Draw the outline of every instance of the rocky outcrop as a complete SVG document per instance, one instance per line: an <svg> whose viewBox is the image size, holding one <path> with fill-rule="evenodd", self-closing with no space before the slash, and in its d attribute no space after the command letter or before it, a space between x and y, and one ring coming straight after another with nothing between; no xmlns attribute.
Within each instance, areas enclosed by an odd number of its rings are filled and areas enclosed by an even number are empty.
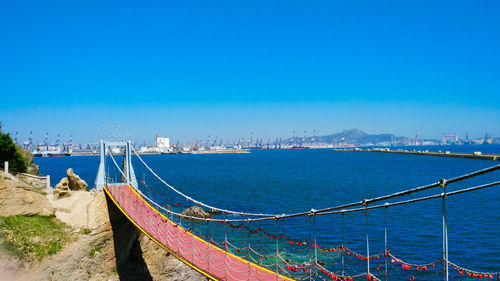
<svg viewBox="0 0 500 281"><path fill-rule="evenodd" d="M53 194L56 199L63 198L71 196L71 192L69 188L68 179L66 178L64 178L54 187Z"/></svg>
<svg viewBox="0 0 500 281"><path fill-rule="evenodd" d="M28 280L101 280L119 280L119 276L114 273L115 264L113 244L113 233L109 224L106 224L86 235L84 233L79 240L69 245L61 252L46 259L28 276Z"/></svg>
<svg viewBox="0 0 500 281"><path fill-rule="evenodd" d="M72 191L87 191L88 187L87 183L74 173L73 169L69 168L67 171L67 177L63 178L55 187L53 191L53 194L56 199L63 198L71 196Z"/></svg>
<svg viewBox="0 0 500 281"><path fill-rule="evenodd" d="M211 213L207 212L202 208L198 206L193 206L183 211L181 214L188 216L203 218L207 218L211 217Z"/></svg>
<svg viewBox="0 0 500 281"><path fill-rule="evenodd" d="M84 191L88 191L88 187L87 183L83 180L77 175L74 172L72 168L69 168L67 171L67 176L69 189L72 190L77 191L79 190Z"/></svg>
<svg viewBox="0 0 500 281"><path fill-rule="evenodd" d="M18 179L31 186L38 189L46 189L47 187L47 179L44 177L38 177L36 178L28 174L18 174L17 177Z"/></svg>
<svg viewBox="0 0 500 281"><path fill-rule="evenodd" d="M56 217L63 222L77 229L95 229L106 222L107 213L95 211L96 210L106 210L105 206L103 207L106 203L103 192L95 192L73 191L69 197L60 198L52 194L47 195L47 197L54 208Z"/></svg>
<svg viewBox="0 0 500 281"><path fill-rule="evenodd" d="M179 281L184 280L195 281L207 280L204 276L189 267L170 254L141 232L124 216L111 200L107 199L103 191L92 193L92 199L88 205L88 217L90 222L87 226L91 233L83 234L80 240L71 244L61 252L50 257L39 266L28 279L35 280L119 280L125 281L140 280L170 280ZM79 193L75 192L71 197L57 200L54 203L70 199L77 198ZM75 200L75 205L84 200L80 198L80 200Z"/></svg>
<svg viewBox="0 0 500 281"><path fill-rule="evenodd" d="M5 173L4 171L0 170L0 188L5 187L16 187L25 189L29 190L33 190L35 188L34 187L23 181L19 179L15 176L9 173Z"/></svg>
<svg viewBox="0 0 500 281"><path fill-rule="evenodd" d="M1 178L0 183L0 216L5 216L24 215L28 216L35 215L44 215L42 216L52 215L54 211L47 198L43 195L43 191L39 191L30 186L11 175L2 172L0 175Z"/></svg>
<svg viewBox="0 0 500 281"><path fill-rule="evenodd" d="M4 188L0 188L0 216L6 216L23 215L28 216L35 215L39 215L46 216L51 215L55 212L45 196L39 193L33 191L25 190L21 188L10 188L6 187Z"/></svg>
<svg viewBox="0 0 500 281"><path fill-rule="evenodd" d="M114 254L112 236L112 230L109 224L105 224L88 235L82 235L81 239L69 245L61 252L48 258L30 274L28 280L119 280L118 275L113 274L113 270L115 266Z"/></svg>
<svg viewBox="0 0 500 281"><path fill-rule="evenodd" d="M49 193L46 197L40 192L29 190L34 188L18 180L12 175L4 175L0 174L0 216L8 216L18 214L32 214L49 215L55 212L56 218L74 227L79 236L78 240L67 245L58 253L48 256L38 264L22 264L20 267L16 260L11 260L0 255L0 280L5 277L9 280L118 280L126 281L141 280L170 280L179 281L183 280L194 281L208 280L203 275L188 266L170 254L137 229L106 196L103 191L95 191L87 192L70 190L71 196L56 199L55 195Z"/></svg>

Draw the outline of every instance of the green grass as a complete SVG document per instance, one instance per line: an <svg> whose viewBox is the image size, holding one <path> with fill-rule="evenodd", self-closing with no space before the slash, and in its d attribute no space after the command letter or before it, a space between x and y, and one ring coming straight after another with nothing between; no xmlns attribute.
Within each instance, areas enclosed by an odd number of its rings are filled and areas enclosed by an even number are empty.
<svg viewBox="0 0 500 281"><path fill-rule="evenodd" d="M53 216L38 216L38 215L27 217L28 216L17 215L19 216L3 217L0 218L0 233L4 241L3 245L9 254L14 255L27 262L38 261L42 260L45 256L55 254L67 243L74 240L75 236L72 232L72 228L61 222Z"/></svg>
<svg viewBox="0 0 500 281"><path fill-rule="evenodd" d="M97 253L101 253L101 249L100 246L94 246L89 254L90 257L94 257Z"/></svg>

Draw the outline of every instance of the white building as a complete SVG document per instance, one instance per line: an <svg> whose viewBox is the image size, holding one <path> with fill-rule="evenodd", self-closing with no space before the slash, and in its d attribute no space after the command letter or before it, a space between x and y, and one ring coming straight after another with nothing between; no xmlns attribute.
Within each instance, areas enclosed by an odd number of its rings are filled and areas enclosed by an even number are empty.
<svg viewBox="0 0 500 281"><path fill-rule="evenodd" d="M161 137L157 135L156 136L156 141L155 146L161 149L168 149L170 146L170 139L168 138Z"/></svg>

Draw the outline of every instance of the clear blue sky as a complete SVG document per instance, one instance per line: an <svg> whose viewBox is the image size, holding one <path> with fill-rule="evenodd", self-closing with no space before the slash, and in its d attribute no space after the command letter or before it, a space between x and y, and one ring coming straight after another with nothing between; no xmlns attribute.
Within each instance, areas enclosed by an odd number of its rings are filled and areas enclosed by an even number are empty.
<svg viewBox="0 0 500 281"><path fill-rule="evenodd" d="M327 134L350 128L357 128L372 133L393 133L397 135L437 138L446 131L478 137L487 132L500 137L500 1L160 1L156 2L100 1L1 1L0 6L0 118L7 132L19 131L21 139L26 139L32 129L36 139L42 140L47 130L52 141L59 132L64 139L72 133L80 141L94 141L100 138L99 127L106 123L125 122L133 131L132 139L151 142L154 134L169 136L175 140L204 139L209 135L232 140L239 136L290 137L292 130Z"/></svg>

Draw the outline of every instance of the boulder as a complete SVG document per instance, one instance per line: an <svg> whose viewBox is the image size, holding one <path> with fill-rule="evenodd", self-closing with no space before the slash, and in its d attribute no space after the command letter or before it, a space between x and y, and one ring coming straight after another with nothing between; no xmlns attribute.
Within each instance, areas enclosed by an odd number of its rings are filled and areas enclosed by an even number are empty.
<svg viewBox="0 0 500 281"><path fill-rule="evenodd" d="M208 213L212 216L216 215L221 214L221 211L210 209L212 210L208 210Z"/></svg>
<svg viewBox="0 0 500 281"><path fill-rule="evenodd" d="M45 189L47 186L47 182L45 178L41 179L37 178L33 178L25 175L23 174L19 174L17 177L22 181L27 184L35 188L41 189Z"/></svg>
<svg viewBox="0 0 500 281"><path fill-rule="evenodd" d="M19 187L0 186L0 216L4 216L25 215L25 216L38 215L46 216L54 214L53 208L45 196L40 193Z"/></svg>
<svg viewBox="0 0 500 281"><path fill-rule="evenodd" d="M211 214L205 211L205 210L198 206L193 206L183 211L181 214L188 216L203 218L210 218L211 216Z"/></svg>
<svg viewBox="0 0 500 281"><path fill-rule="evenodd" d="M49 201L55 209L55 216L61 221L77 229L96 229L99 225L99 220L104 220L103 216L107 216L107 212L99 212L98 210L103 209L102 205L106 205L105 195L102 192L98 197L95 192L77 191L68 191L71 192L71 196L59 197L49 195L47 197Z"/></svg>
<svg viewBox="0 0 500 281"><path fill-rule="evenodd" d="M74 173L73 169L69 168L67 171L67 177L63 178L55 187L53 191L54 198L57 199L71 196L72 191L88 191L88 187L87 183Z"/></svg>
<svg viewBox="0 0 500 281"><path fill-rule="evenodd" d="M67 171L67 176L69 189L72 190L77 190L88 191L88 187L87 183L83 180L77 175L74 172L72 168L69 168Z"/></svg>
<svg viewBox="0 0 500 281"><path fill-rule="evenodd" d="M69 183L68 178L64 178L54 187L53 194L55 199L57 199L71 196L71 191L69 188Z"/></svg>
<svg viewBox="0 0 500 281"><path fill-rule="evenodd" d="M3 188L8 187L13 188L17 187L18 188L22 188L27 190L29 189L33 189L33 186L32 186L13 175L8 173L6 173L0 170L0 188Z"/></svg>

